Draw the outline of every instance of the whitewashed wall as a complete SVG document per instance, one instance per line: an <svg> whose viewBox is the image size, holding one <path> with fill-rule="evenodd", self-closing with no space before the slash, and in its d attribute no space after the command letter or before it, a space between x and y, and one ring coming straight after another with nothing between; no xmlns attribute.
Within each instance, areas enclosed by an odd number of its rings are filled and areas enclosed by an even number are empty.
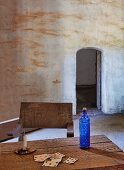
<svg viewBox="0 0 124 170"><path fill-rule="evenodd" d="M76 99L75 91L76 79L76 53L80 48L89 47L99 48L102 52L102 110L110 113L118 111L118 105L120 104L122 96L124 96L124 81L123 77L124 73L123 65L124 61L124 1L120 0L34 0L0 0L0 76L1 80L0 87L1 85L0 102L0 119L3 120L19 116L20 101L39 101L62 102L73 102L73 112L75 115Z"/></svg>

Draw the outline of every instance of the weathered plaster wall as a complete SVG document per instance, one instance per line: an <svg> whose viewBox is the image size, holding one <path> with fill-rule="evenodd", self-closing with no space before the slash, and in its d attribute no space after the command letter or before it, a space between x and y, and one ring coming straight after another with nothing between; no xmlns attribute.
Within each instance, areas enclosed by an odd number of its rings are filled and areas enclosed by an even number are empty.
<svg viewBox="0 0 124 170"><path fill-rule="evenodd" d="M112 107L116 112L122 96L124 96L124 82L123 78L124 72L123 66L124 58L124 1L122 0L43 0L10 0L0 0L0 77L1 82L0 84L1 88L0 97L0 115L5 115L1 119L9 118L18 116L20 104L21 101L37 101L74 102L74 114L75 112L75 107L76 99L75 95L76 73L76 52L83 47L94 47L102 50L102 110L106 112L113 112Z"/></svg>

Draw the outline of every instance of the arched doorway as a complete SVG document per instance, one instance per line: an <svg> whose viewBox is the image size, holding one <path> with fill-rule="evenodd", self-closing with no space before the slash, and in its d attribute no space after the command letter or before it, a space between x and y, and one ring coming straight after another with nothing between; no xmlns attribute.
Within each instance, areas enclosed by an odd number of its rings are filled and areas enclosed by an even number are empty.
<svg viewBox="0 0 124 170"><path fill-rule="evenodd" d="M94 108L101 109L101 51L97 49L93 48L84 48L79 50L78 49L76 56L76 89L77 113L81 111L83 106L90 108Z"/></svg>

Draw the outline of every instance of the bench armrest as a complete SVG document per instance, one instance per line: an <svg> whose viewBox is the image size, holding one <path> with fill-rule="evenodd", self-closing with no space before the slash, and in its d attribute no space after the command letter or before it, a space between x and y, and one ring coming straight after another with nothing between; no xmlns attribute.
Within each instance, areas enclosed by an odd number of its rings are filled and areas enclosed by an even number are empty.
<svg viewBox="0 0 124 170"><path fill-rule="evenodd" d="M20 136L21 133L23 133L23 129L21 125L21 124L18 123L16 127L16 128L11 131L7 133L7 135L12 137L16 137Z"/></svg>

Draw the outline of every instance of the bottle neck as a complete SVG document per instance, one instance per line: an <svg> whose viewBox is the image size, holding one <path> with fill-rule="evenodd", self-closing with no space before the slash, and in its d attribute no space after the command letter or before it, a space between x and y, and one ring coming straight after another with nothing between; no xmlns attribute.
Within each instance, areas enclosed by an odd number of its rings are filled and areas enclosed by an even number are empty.
<svg viewBox="0 0 124 170"><path fill-rule="evenodd" d="M87 111L85 109L84 111L83 109L82 116L86 116L87 115Z"/></svg>

